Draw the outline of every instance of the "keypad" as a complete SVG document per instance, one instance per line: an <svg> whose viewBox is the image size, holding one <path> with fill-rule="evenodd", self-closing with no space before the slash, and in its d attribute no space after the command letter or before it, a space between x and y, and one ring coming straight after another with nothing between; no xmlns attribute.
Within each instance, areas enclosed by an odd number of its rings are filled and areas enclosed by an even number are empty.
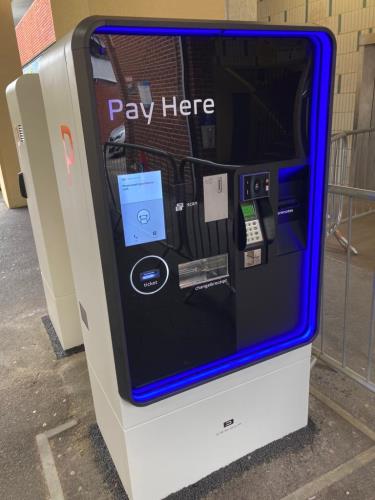
<svg viewBox="0 0 375 500"><path fill-rule="evenodd" d="M259 220L253 220L249 221L246 221L246 244L249 245L256 243L262 242L263 241Z"/></svg>

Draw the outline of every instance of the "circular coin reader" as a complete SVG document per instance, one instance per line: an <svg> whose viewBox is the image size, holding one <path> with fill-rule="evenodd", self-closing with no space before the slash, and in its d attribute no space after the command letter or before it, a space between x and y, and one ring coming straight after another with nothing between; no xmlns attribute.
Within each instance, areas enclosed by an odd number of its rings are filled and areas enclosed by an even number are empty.
<svg viewBox="0 0 375 500"><path fill-rule="evenodd" d="M152 255L141 258L141 259L136 262L131 271L130 276L130 281L133 288L136 292L145 295L153 294L161 290L167 282L169 275L169 269L165 260L158 256Z"/></svg>

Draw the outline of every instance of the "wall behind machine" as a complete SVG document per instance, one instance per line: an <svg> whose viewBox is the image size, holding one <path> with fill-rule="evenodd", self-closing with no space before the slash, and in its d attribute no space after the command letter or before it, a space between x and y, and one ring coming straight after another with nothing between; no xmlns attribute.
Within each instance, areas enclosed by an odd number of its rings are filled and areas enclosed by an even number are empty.
<svg viewBox="0 0 375 500"><path fill-rule="evenodd" d="M256 20L257 0L207 0L203 2L199 0L192 0L188 2L176 2L172 0L160 0L153 2L146 0L128 0L124 2L109 0L105 2L94 0L35 0L16 26L16 33L22 66L36 57L49 46L73 28L85 17L96 15L160 18L215 19L229 19Z"/></svg>
<svg viewBox="0 0 375 500"><path fill-rule="evenodd" d="M333 31L337 40L337 54L332 131L335 132L353 129L354 121L356 94L360 68L360 37L365 34L375 32L375 0L258 0L258 21L276 24L313 24L327 27Z"/></svg>
<svg viewBox="0 0 375 500"><path fill-rule="evenodd" d="M22 66L33 59L50 45L56 41L56 38L53 19L50 0L35 0L15 28L20 57Z"/></svg>

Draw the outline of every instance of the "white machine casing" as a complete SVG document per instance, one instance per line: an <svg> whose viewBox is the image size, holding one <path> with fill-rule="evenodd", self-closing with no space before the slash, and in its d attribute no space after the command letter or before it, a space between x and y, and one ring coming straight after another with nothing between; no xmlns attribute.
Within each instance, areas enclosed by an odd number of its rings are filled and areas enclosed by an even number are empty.
<svg viewBox="0 0 375 500"><path fill-rule="evenodd" d="M47 305L48 313L64 351L83 344L81 327L65 230L58 191L44 107L38 74L25 74L7 86L7 100L20 164L26 186L28 206Z"/></svg>
<svg viewBox="0 0 375 500"><path fill-rule="evenodd" d="M305 426L308 418L308 400L311 346L308 345L147 406L138 407L121 398L118 391L107 304L89 175L81 114L72 54L70 34L53 46L44 54L40 70L40 77L58 185L78 300L88 318L81 322L97 421L127 494L133 500L157 500L194 483L213 472L265 445ZM74 161L70 171L71 181L68 180L64 148L60 134L61 125L69 127L73 139Z"/></svg>

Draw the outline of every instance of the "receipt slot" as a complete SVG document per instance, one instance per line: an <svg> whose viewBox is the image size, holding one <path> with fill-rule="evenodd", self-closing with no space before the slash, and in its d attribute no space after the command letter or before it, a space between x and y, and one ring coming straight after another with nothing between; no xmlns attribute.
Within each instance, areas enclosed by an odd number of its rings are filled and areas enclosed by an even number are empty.
<svg viewBox="0 0 375 500"><path fill-rule="evenodd" d="M40 77L80 311L96 417L102 433L129 497L139 500L163 498L256 449L307 424L311 343L318 326L327 172L327 159L335 46L333 37L325 28L273 26L226 22L147 21L116 18L90 18L43 54ZM75 154L67 172L65 153L60 134L62 125L69 127Z"/></svg>

